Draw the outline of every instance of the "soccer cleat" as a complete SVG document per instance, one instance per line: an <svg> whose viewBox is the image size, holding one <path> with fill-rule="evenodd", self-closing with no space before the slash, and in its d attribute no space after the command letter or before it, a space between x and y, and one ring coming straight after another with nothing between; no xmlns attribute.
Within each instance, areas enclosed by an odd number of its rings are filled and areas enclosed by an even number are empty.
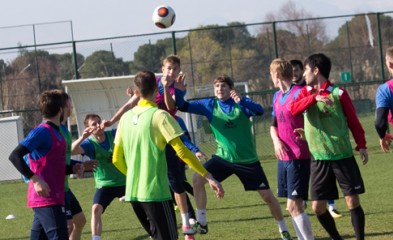
<svg viewBox="0 0 393 240"><path fill-rule="evenodd" d="M329 211L332 217L335 218L341 218L342 216L342 214L336 209L329 209Z"/></svg>
<svg viewBox="0 0 393 240"><path fill-rule="evenodd" d="M195 234L195 231L192 227L188 226L182 226L182 231L184 235L191 235Z"/></svg>
<svg viewBox="0 0 393 240"><path fill-rule="evenodd" d="M202 225L198 222L195 223L197 224L194 224L192 228L194 229L194 231L200 234L207 234L208 232L208 228L207 224L204 226Z"/></svg>
<svg viewBox="0 0 393 240"><path fill-rule="evenodd" d="M282 240L293 240L293 239L288 231L283 231L282 233L281 231L281 236Z"/></svg>

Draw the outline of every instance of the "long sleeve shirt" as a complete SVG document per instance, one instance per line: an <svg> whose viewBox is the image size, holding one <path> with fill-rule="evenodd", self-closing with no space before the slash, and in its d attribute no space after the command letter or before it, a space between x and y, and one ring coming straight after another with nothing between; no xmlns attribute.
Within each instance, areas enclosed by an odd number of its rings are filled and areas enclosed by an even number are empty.
<svg viewBox="0 0 393 240"><path fill-rule="evenodd" d="M353 136L356 143L356 149L357 151L362 148L366 148L366 144L365 133L363 128L358 118L350 97L346 90L340 88L339 100L343 111L343 113L346 117L347 125ZM322 86L319 90L310 86L304 87L299 94L298 98L292 102L291 107L291 113L294 115L302 114L304 112L309 108L317 103L316 98L317 95L325 96L329 96L330 93L329 88L334 85L328 80Z"/></svg>

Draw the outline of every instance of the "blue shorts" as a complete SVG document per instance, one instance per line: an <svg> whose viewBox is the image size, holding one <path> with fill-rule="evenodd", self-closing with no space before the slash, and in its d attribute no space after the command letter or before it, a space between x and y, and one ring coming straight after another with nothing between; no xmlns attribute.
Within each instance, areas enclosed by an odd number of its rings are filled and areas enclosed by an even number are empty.
<svg viewBox="0 0 393 240"><path fill-rule="evenodd" d="M125 195L125 186L117 186L115 187L104 187L97 189L96 190L93 200L93 205L96 204L100 204L103 208L103 212L104 214L105 210L110 204L115 197L119 198Z"/></svg>
<svg viewBox="0 0 393 240"><path fill-rule="evenodd" d="M175 150L169 145L167 145L166 148L165 152L166 156L168 173L169 184L173 192L177 193L181 193L185 192L184 184L185 178L186 180L185 173L185 165L184 165L176 154Z"/></svg>
<svg viewBox="0 0 393 240"><path fill-rule="evenodd" d="M71 190L65 192L65 209L67 220L72 219L74 215L78 214L78 213L82 212L82 208L81 208L80 204Z"/></svg>
<svg viewBox="0 0 393 240"><path fill-rule="evenodd" d="M48 239L68 239L67 222L65 214L64 206L60 205L54 205L50 206L33 208L34 216L31 229L31 233L30 238L31 240ZM41 234L45 234L47 236L42 236Z"/></svg>
<svg viewBox="0 0 393 240"><path fill-rule="evenodd" d="M221 158L215 155L213 155L211 159L207 161L204 165L208 172L210 172L217 181L221 182L233 174L234 174L239 178L243 185L246 191L271 189L270 188L268 181L261 165L259 161L249 164L240 164L228 162Z"/></svg>
<svg viewBox="0 0 393 240"><path fill-rule="evenodd" d="M309 185L310 175L310 159L303 159L301 160L293 160L285 161L279 160L278 163L277 173L278 181L278 197L284 197L290 199L299 199L308 200Z"/></svg>

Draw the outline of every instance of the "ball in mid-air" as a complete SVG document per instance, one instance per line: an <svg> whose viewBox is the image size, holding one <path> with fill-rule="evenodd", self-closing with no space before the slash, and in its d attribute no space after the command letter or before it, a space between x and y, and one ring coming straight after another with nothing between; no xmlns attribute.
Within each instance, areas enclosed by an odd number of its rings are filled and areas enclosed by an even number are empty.
<svg viewBox="0 0 393 240"><path fill-rule="evenodd" d="M168 28L174 24L176 15L175 15L174 9L169 6L165 5L161 5L156 8L153 13L152 19L155 25L160 28Z"/></svg>

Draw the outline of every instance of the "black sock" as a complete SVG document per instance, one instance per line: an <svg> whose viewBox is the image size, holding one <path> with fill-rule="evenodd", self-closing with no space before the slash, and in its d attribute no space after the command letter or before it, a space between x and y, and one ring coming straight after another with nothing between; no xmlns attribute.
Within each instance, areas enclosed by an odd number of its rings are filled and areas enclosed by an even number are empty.
<svg viewBox="0 0 393 240"><path fill-rule="evenodd" d="M363 240L365 236L364 232L365 226L365 217L364 212L361 206L359 204L359 207L350 210L351 216L351 221L355 231L356 239L359 240Z"/></svg>
<svg viewBox="0 0 393 240"><path fill-rule="evenodd" d="M317 215L317 217L319 221L323 227L325 229L332 239L337 240L342 240L342 239L337 230L335 222L333 218L330 214L329 211L326 210L322 215Z"/></svg>

